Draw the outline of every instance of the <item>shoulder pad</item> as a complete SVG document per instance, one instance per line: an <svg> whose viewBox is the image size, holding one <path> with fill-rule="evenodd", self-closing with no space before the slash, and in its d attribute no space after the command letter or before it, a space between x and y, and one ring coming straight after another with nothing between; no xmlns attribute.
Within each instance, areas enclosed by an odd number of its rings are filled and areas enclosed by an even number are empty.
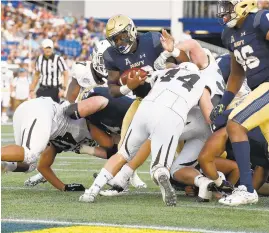
<svg viewBox="0 0 269 233"><path fill-rule="evenodd" d="M263 14L263 13L267 11L269 14L269 11L267 10L261 10L257 12L254 19L253 26L255 29L258 25L259 26L261 19L261 18Z"/></svg>

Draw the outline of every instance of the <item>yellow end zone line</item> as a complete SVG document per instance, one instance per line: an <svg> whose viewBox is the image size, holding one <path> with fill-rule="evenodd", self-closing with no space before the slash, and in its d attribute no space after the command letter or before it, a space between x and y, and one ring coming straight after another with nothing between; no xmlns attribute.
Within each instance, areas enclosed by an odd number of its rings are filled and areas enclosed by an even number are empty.
<svg viewBox="0 0 269 233"><path fill-rule="evenodd" d="M139 232L150 232L148 231L144 231L148 229L152 230L156 230L155 233L158 233L158 231L165 231L169 232L169 233L174 231L183 233L184 232L188 233L193 232L198 233L244 233L246 232L241 232L235 231L237 232L229 231L221 231L211 230L192 228L173 227L163 226L153 226L141 225L109 224L105 223L87 222L73 222L63 221L43 220L21 219L1 219L1 222L19 223L26 224L45 224L52 225L75 226L73 225L80 226L81 226L103 227L102 229L114 227L114 228L118 228L123 229L121 228L134 229L139 229L143 231L136 231ZM38 231L33 231L42 233L42 230ZM112 231L108 231L106 232L110 232L114 233ZM132 233L135 233L135 231L132 231Z"/></svg>

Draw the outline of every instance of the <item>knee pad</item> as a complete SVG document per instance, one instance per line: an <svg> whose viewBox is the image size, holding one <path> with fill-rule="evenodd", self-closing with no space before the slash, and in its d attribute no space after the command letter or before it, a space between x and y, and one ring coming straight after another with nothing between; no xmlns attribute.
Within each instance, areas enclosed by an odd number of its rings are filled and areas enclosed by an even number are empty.
<svg viewBox="0 0 269 233"><path fill-rule="evenodd" d="M37 161L39 157L40 153L37 153L32 151L25 147L24 148L24 161L22 162L29 164L37 163Z"/></svg>

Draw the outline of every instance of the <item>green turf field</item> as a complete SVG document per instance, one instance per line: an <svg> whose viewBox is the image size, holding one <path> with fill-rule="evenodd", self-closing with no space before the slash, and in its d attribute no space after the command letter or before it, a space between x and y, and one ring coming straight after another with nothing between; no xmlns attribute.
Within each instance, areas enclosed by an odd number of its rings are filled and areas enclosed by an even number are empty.
<svg viewBox="0 0 269 233"><path fill-rule="evenodd" d="M130 194L120 197L98 197L96 203L91 204L78 202L79 196L83 193L79 192L74 193L57 191L50 184L46 183L33 188L24 187L23 183L30 176L37 173L28 174L10 173L2 175L2 232L11 232L5 222L9 219L15 220L24 219L59 221L79 223L96 223L153 226L168 226L181 228L200 229L216 231L264 232L269 232L269 198L261 197L259 203L251 206L229 207L223 207L215 201L208 203L196 203L194 198L187 197L181 192L178 193L178 202L177 207L166 207L162 201L160 193L157 186L151 181L148 173L149 167L149 161L140 168L138 172L140 176L148 185L148 189L138 190L131 189ZM93 172L100 170L104 162L103 160L70 153L65 153L58 156L53 167L60 178L66 183L82 183L89 188L93 180L92 176ZM2 126L2 145L13 139L11 126Z"/></svg>

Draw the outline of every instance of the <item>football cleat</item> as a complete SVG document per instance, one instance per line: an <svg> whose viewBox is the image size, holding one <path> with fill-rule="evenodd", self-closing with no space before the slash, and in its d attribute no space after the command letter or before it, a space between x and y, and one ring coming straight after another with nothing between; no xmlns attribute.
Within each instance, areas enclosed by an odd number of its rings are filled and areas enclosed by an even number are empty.
<svg viewBox="0 0 269 233"><path fill-rule="evenodd" d="M223 180L221 185L218 187L216 188L220 191L222 191L230 193L234 190L234 188L233 183L232 185L229 181Z"/></svg>
<svg viewBox="0 0 269 233"><path fill-rule="evenodd" d="M136 170L133 175L130 179L130 182L132 186L139 189L142 188L147 188L147 184L143 182L137 174Z"/></svg>
<svg viewBox="0 0 269 233"><path fill-rule="evenodd" d="M246 204L254 204L258 202L258 195L255 189L253 193L248 192L246 186L242 185L240 185L237 189L236 187L230 196L224 197L219 200L219 203L230 206L236 206Z"/></svg>
<svg viewBox="0 0 269 233"><path fill-rule="evenodd" d="M127 188L123 189L122 187L117 186L113 186L112 188L108 190L100 191L99 195L100 194L102 196L121 196L125 195L129 193L129 189Z"/></svg>
<svg viewBox="0 0 269 233"><path fill-rule="evenodd" d="M91 193L89 189L87 189L84 194L80 196L79 200L80 202L84 202L93 203L95 200L96 196L92 193Z"/></svg>
<svg viewBox="0 0 269 233"><path fill-rule="evenodd" d="M170 182L169 177L165 174L160 174L157 180L158 183L161 191L163 200L167 206L176 206L177 199L175 191Z"/></svg>
<svg viewBox="0 0 269 233"><path fill-rule="evenodd" d="M44 183L48 181L40 174L42 173L39 173L29 178L24 182L24 186L32 187L38 185L40 183Z"/></svg>

